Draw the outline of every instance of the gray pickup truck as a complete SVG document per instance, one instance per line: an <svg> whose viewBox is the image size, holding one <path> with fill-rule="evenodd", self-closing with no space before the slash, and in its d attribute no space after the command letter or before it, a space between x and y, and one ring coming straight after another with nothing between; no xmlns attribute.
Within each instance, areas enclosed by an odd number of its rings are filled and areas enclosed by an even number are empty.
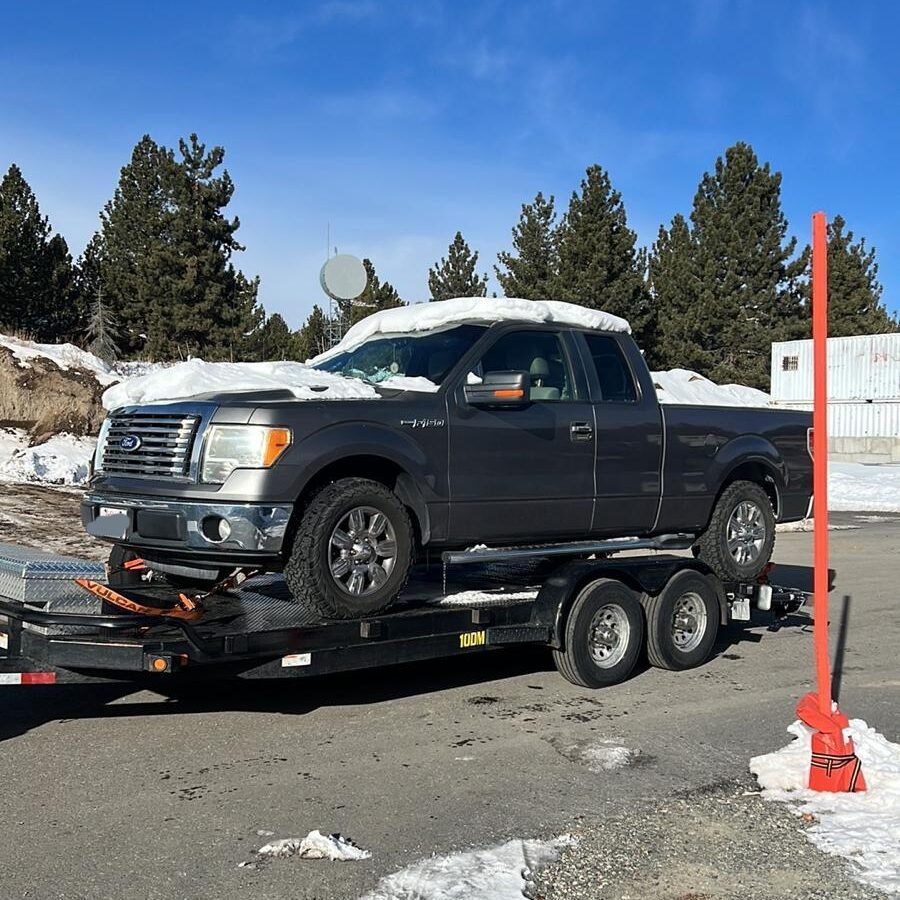
<svg viewBox="0 0 900 900"><path fill-rule="evenodd" d="M725 580L753 580L772 556L776 523L803 519L811 502L812 470L808 447L809 413L782 410L660 404L642 355L626 328L585 327L583 313L540 321L481 315L488 300L472 304L472 314L430 327L407 328L411 310L392 311L364 341L344 342L312 366L375 385L370 399L300 400L288 390L205 394L177 401L124 407L111 412L103 427L82 513L87 532L114 543L112 565L137 555L176 584L210 584L240 566L282 572L296 599L330 618L368 615L389 606L402 590L413 562L430 549L464 548L473 544L510 545L680 533L695 534L694 552Z"/></svg>

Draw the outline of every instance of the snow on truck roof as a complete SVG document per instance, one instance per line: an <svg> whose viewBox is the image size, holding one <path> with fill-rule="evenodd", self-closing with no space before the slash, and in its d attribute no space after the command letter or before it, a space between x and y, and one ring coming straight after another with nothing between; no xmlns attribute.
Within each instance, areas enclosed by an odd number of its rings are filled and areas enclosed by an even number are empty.
<svg viewBox="0 0 900 900"><path fill-rule="evenodd" d="M429 331L464 322L476 322L491 323L503 321L562 324L607 331L630 332L630 325L626 320L605 312L561 301L534 301L517 298L462 298L434 301L380 311L371 315L352 326L336 346L310 361L315 362L326 359L340 352L350 351L376 334L401 334Z"/></svg>

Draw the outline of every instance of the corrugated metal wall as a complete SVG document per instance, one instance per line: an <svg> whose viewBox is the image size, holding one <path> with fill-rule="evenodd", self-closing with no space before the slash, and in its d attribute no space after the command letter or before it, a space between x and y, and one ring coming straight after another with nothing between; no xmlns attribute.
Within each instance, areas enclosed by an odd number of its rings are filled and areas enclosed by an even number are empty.
<svg viewBox="0 0 900 900"><path fill-rule="evenodd" d="M834 437L880 437L900 439L900 400L893 401L874 401L870 403L863 401L830 401L828 408L828 433ZM779 401L779 405L811 411L813 402L793 401Z"/></svg>
<svg viewBox="0 0 900 900"><path fill-rule="evenodd" d="M896 401L900 404L900 333L832 338L828 341L829 400ZM771 395L776 402L811 402L813 395L812 363L813 353L811 340L773 343L771 361Z"/></svg>

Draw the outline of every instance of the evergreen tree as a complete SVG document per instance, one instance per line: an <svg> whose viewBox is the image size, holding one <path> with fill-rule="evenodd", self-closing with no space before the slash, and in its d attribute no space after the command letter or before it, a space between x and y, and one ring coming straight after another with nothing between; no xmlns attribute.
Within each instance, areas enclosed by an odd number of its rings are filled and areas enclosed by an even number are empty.
<svg viewBox="0 0 900 900"><path fill-rule="evenodd" d="M290 330L282 316L278 313L274 313L266 319L265 323L254 333L252 340L252 349L249 354L254 360L259 361L292 360L297 358L297 336Z"/></svg>
<svg viewBox="0 0 900 900"><path fill-rule="evenodd" d="M702 348L695 341L701 312L698 300L700 284L696 269L696 253L689 225L680 213L673 218L670 228L660 227L658 237L652 248L649 259L649 279L657 331L653 357L647 361L655 368L667 369L679 367L700 371L709 369L709 361Z"/></svg>
<svg viewBox="0 0 900 900"><path fill-rule="evenodd" d="M52 235L48 218L41 215L37 200L18 166L13 163L0 183L0 327L27 333L39 340L50 341L69 338L79 330L84 311L78 304L72 260L65 241L60 235Z"/></svg>
<svg viewBox="0 0 900 900"><path fill-rule="evenodd" d="M768 163L761 166L751 146L740 142L727 149L724 156L717 159L713 173L705 173L697 190L691 215L694 269L697 279L695 307L685 322L685 342L697 345L701 373L718 382L737 382L764 389L768 387L771 342L794 336L803 314L802 298L797 281L803 262L793 259L796 239L787 240L787 222L781 208L780 173L772 172ZM658 309L661 322L669 314L665 308Z"/></svg>
<svg viewBox="0 0 900 900"><path fill-rule="evenodd" d="M836 215L828 224L827 264L828 268L828 330L830 336L846 336L894 332L900 329L900 322L888 312L881 300L882 287L877 278L878 267L875 248L867 248L864 237L854 243L854 232L845 229L846 223L842 216ZM807 246L802 258L807 279L802 290L808 303L811 250ZM807 318L802 336L809 337L810 326Z"/></svg>
<svg viewBox="0 0 900 900"><path fill-rule="evenodd" d="M651 311L645 277L646 255L636 248L636 233L628 227L626 213L620 193L613 189L609 176L598 164L587 168L585 179L581 183L581 193L573 192L566 214L558 230L558 245L559 267L554 294L556 298L592 308L604 310L627 319L641 345L649 349L652 342Z"/></svg>
<svg viewBox="0 0 900 900"><path fill-rule="evenodd" d="M87 349L109 365L114 363L120 354L120 350L117 343L119 328L109 308L103 303L102 289L98 288L95 300L91 307L89 320L85 332L89 342Z"/></svg>
<svg viewBox="0 0 900 900"><path fill-rule="evenodd" d="M89 246L85 261L101 278L105 294L123 328L122 349L131 354L141 352L155 359L202 354L212 359L239 359L251 352L253 334L262 325L263 313L256 302L258 279L248 279L232 264L232 254L243 249L235 237L240 220L223 215L235 188L227 171L215 175L224 160L224 150L217 146L208 151L195 135L179 143L180 158L145 135L135 147L130 161L122 170L116 193L101 215L101 230Z"/></svg>
<svg viewBox="0 0 900 900"><path fill-rule="evenodd" d="M296 334L296 353L299 360L305 361L329 349L327 333L327 319L324 312L319 306L315 305L305 324L299 330Z"/></svg>
<svg viewBox="0 0 900 900"><path fill-rule="evenodd" d="M372 262L368 258L364 258L363 262L367 275L367 281L366 288L360 296L352 300L340 301L338 305L344 326L348 328L369 315L382 310L403 306L404 304L395 288L388 282L381 282Z"/></svg>
<svg viewBox="0 0 900 900"><path fill-rule="evenodd" d="M503 251L498 254L499 266L494 266L497 278L506 296L537 300L554 300L559 266L554 197L544 198L542 193L538 193L531 204L523 204L520 219L512 231L512 242L515 253Z"/></svg>
<svg viewBox="0 0 900 900"><path fill-rule="evenodd" d="M487 275L478 275L476 271L479 252L472 252L459 230L448 248L448 256L442 260L429 270L428 285L432 300L444 300L459 297L485 297L487 293Z"/></svg>

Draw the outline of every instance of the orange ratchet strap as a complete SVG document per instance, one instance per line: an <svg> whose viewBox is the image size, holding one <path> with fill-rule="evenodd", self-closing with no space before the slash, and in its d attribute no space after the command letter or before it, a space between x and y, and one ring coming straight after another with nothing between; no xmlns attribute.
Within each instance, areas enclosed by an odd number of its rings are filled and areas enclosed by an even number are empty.
<svg viewBox="0 0 900 900"><path fill-rule="evenodd" d="M179 594L178 599L179 605L169 608L161 608L146 606L124 596L107 586L86 578L76 578L75 583L92 594L130 612L143 615L189 620L198 620L204 612L202 606L184 593Z"/></svg>

